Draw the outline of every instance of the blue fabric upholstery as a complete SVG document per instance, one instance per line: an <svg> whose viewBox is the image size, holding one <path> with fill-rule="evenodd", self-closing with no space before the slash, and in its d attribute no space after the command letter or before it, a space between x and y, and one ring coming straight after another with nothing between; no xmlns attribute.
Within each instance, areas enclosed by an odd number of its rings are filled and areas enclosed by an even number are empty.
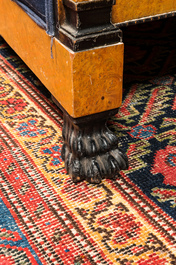
<svg viewBox="0 0 176 265"><path fill-rule="evenodd" d="M53 36L54 34L54 1L56 0L11 0L13 1L23 8L23 9L38 25L46 30L48 34Z"/></svg>
<svg viewBox="0 0 176 265"><path fill-rule="evenodd" d="M45 2L47 1L43 0L20 0L19 2L23 3L24 4L29 8L37 15L46 22L45 7Z"/></svg>

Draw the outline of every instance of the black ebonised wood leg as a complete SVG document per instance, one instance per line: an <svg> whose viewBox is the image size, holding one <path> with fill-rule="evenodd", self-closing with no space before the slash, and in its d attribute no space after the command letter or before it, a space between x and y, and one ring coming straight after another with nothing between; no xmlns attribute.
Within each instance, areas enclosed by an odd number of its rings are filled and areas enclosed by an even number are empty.
<svg viewBox="0 0 176 265"><path fill-rule="evenodd" d="M128 169L128 161L127 157L118 147L118 139L116 135L111 132L108 128L106 124L106 119L94 120L88 120L81 119L81 123L79 119L74 119L65 113L64 118L63 137L64 143L62 149L62 157L65 162L65 166L68 173L72 177L73 182L77 182L85 180L91 183L100 183L102 179L107 178L111 179L115 179L118 175L120 170Z"/></svg>
<svg viewBox="0 0 176 265"><path fill-rule="evenodd" d="M74 111L67 113L68 109L63 109L64 115L63 140L62 157L65 162L65 166L68 173L74 182L85 180L91 183L100 183L103 178L109 178L114 179L122 169L127 169L128 165L127 158L118 147L118 138L110 131L106 125L106 120L111 116L116 114L121 102L123 61L123 52L122 33L118 26L112 24L111 17L112 5L116 2L113 0L89 0L85 1L69 0L62 0L65 16L59 27L58 38L60 42L72 50L73 57L75 61L72 65L72 79L70 83L72 86L72 99L70 99L71 105ZM78 111L79 107L79 103L82 98L85 103L87 94L89 94L90 104L95 103L96 107L92 106L86 113L92 115L88 116ZM76 66L81 62L84 71L82 71ZM95 96L102 94L101 99L94 101ZM80 60L76 61L76 56L83 54ZM79 81L86 76L85 83ZM106 52L114 46L114 51ZM108 110L98 114L93 114L104 110ZM79 118L73 118L69 115L73 115ZM109 81L105 78L109 75ZM89 82L91 86L89 92ZM97 68L102 71L96 71ZM95 58L93 62L91 58ZM97 93L93 92L97 89ZM100 100L104 100L105 104ZM112 106L113 109L109 110ZM84 90L84 84L86 89Z"/></svg>

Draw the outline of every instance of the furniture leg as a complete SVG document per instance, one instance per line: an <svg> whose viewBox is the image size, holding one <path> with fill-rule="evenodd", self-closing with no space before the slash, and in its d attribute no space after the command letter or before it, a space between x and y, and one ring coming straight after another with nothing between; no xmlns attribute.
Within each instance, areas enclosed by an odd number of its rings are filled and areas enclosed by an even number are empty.
<svg viewBox="0 0 176 265"><path fill-rule="evenodd" d="M109 115L114 114L115 110L114 111L110 111L97 115L93 115L83 118L74 119L64 112L63 138L64 142L62 149L62 157L65 162L65 166L68 173L72 177L73 182L77 182L85 180L91 183L100 183L102 179L106 178L115 179L118 175L120 170L127 169L128 167L128 161L127 157L118 147L118 140L117 136L110 131L106 124L107 119Z"/></svg>
<svg viewBox="0 0 176 265"><path fill-rule="evenodd" d="M10 0L1 0L0 9L0 33L44 84L65 112L63 136L65 142L63 147L62 156L66 163L66 167L74 182L86 179L92 183L99 183L101 179L106 177L113 178L122 169L127 168L127 159L118 148L118 138L110 132L106 125L106 118L115 114L122 101L123 56L124 49L122 41L121 30L115 25L111 24L111 10L115 0L93 0L89 1L75 0L54 1L60 5L58 9L59 19L55 21L54 35L49 36L44 29L40 28L16 3Z"/></svg>
<svg viewBox="0 0 176 265"><path fill-rule="evenodd" d="M66 169L74 182L85 180L91 183L100 183L103 178L114 178L118 175L120 170L127 169L128 165L127 157L121 151L118 147L118 138L107 127L106 122L108 117L117 113L117 107L121 105L122 91L123 53L123 45L121 42L121 31L111 24L110 17L113 1L108 1L77 2L65 0L64 5L66 18L60 29L58 39L81 57L73 63L73 72L78 73L75 77L76 83L80 85L75 92L76 103L74 111L78 112L77 117L70 115L64 110L64 117L63 138L64 142L62 150L62 157L65 162Z"/></svg>

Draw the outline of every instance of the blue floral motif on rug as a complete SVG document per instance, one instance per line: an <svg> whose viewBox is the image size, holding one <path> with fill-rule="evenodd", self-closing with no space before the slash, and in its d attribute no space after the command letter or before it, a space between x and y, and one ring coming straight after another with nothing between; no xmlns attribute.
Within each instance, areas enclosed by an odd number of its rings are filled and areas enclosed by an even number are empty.
<svg viewBox="0 0 176 265"><path fill-rule="evenodd" d="M25 264L31 264L33 261L33 264L42 264L39 259L35 252L31 247L25 236L23 234L16 223L10 212L2 200L0 198L0 264L10 264L8 260L11 260L12 264L19 264L19 260L21 259Z"/></svg>

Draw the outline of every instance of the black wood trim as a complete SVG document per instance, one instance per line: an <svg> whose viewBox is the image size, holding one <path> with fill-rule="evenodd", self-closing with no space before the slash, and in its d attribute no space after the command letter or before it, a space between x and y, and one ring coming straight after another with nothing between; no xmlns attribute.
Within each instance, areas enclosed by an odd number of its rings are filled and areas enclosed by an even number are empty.
<svg viewBox="0 0 176 265"><path fill-rule="evenodd" d="M64 113L64 115L68 116L70 120L71 120L73 124L77 125L81 125L81 123L84 127L84 124L89 123L95 123L97 121L103 120L107 120L111 117L118 113L118 109L120 108L117 108L105 111L102 112L89 115L77 118L74 118L68 114L68 113L62 106L55 98L54 96L51 96L52 101L53 101L58 108Z"/></svg>
<svg viewBox="0 0 176 265"><path fill-rule="evenodd" d="M133 25L144 23L151 22L151 21L155 21L167 18L176 16L176 11L172 11L172 12L165 13L163 14L159 14L154 16L150 16L141 18L135 19L132 20L119 23L116 23L116 26L120 27L120 28L128 26Z"/></svg>
<svg viewBox="0 0 176 265"><path fill-rule="evenodd" d="M81 11L93 9L97 9L110 6L111 8L115 3L115 1L113 0L99 0L89 1L75 2L71 0L64 0L64 4L68 7L69 7L74 10L77 11Z"/></svg>
<svg viewBox="0 0 176 265"><path fill-rule="evenodd" d="M90 49L101 46L104 46L116 43L120 41L121 41L121 35L122 37L121 30L113 30L105 32L100 32L96 34L84 35L86 36L80 37L73 37L69 32L65 31L62 29L60 29L59 38L60 41L65 45L74 51L74 52L83 50Z"/></svg>
<svg viewBox="0 0 176 265"><path fill-rule="evenodd" d="M91 1L75 2L71 0L63 0L63 4L65 9L65 21L60 26L58 37L61 42L68 47L74 51L78 51L91 48L107 45L113 44L121 41L122 37L119 27L111 23L111 15L112 5L114 4L114 0L97 0Z"/></svg>

